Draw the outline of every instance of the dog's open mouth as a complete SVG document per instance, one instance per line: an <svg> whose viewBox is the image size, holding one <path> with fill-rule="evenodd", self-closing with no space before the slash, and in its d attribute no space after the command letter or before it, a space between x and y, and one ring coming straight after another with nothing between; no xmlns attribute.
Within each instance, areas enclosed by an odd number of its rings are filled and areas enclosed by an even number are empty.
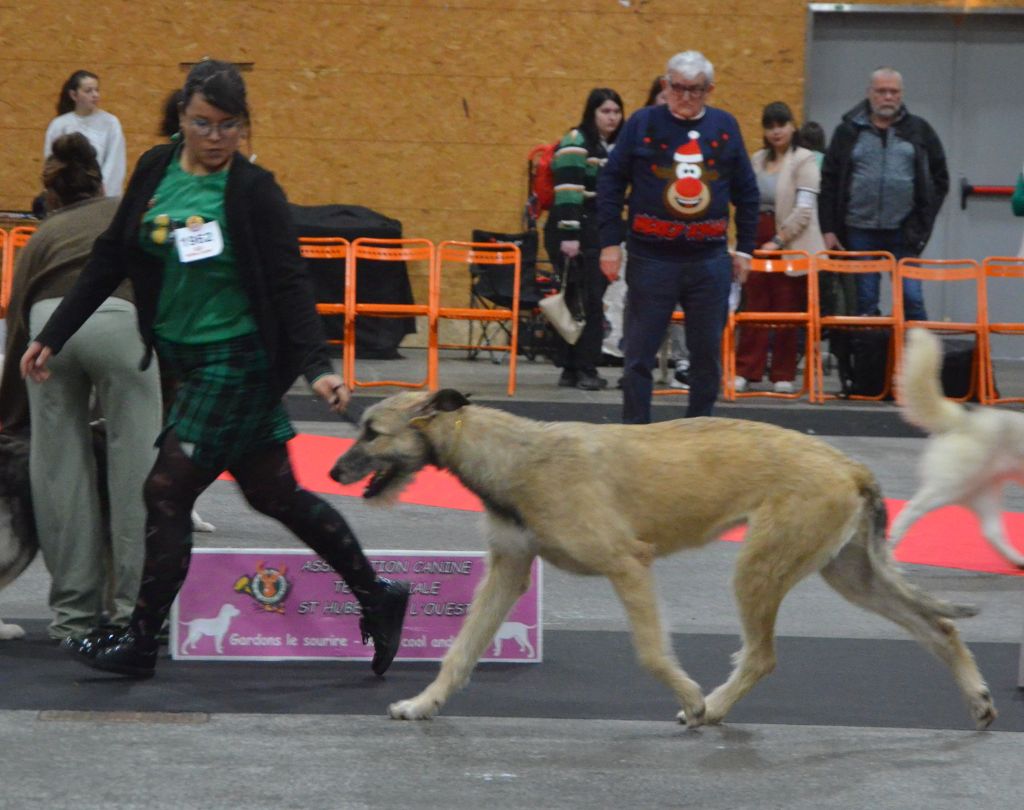
<svg viewBox="0 0 1024 810"><path fill-rule="evenodd" d="M363 498L369 499L379 495L398 477L401 471L399 467L393 465L375 471L371 476L363 492Z"/></svg>

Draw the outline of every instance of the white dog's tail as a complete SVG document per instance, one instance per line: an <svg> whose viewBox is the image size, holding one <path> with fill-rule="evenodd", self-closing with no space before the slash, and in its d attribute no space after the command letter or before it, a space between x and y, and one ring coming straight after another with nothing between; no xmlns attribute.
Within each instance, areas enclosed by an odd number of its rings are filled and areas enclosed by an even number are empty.
<svg viewBox="0 0 1024 810"><path fill-rule="evenodd" d="M900 376L899 387L904 418L910 423L934 434L947 432L957 427L968 413L964 407L946 398L941 388L940 377L942 350L940 340L927 329L913 329L909 331Z"/></svg>

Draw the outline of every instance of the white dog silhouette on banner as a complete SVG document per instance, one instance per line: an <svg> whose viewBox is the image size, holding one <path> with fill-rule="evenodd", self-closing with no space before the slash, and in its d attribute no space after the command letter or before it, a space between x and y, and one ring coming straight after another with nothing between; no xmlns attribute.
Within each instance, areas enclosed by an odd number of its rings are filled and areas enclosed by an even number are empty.
<svg viewBox="0 0 1024 810"><path fill-rule="evenodd" d="M188 628L188 634L179 651L184 655L189 653L190 648L194 650L195 644L205 636L213 637L217 654L223 654L223 639L227 635L232 619L240 614L240 610L235 606L229 603L225 603L221 607L217 616L210 618L198 618L191 621L181 623Z"/></svg>
<svg viewBox="0 0 1024 810"><path fill-rule="evenodd" d="M492 656L500 656L503 640L514 640L518 644L520 652L526 652L530 658L536 657L535 650L529 639L529 630L536 629L536 625L529 626L519 622L504 622L494 636Z"/></svg>

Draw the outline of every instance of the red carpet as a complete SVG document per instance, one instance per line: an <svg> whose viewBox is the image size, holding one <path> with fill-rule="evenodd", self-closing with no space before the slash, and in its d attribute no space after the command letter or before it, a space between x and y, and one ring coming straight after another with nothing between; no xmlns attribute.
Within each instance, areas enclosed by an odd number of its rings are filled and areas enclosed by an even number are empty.
<svg viewBox="0 0 1024 810"><path fill-rule="evenodd" d="M1024 574L1002 559L981 536L977 520L971 512L959 507L948 507L927 515L913 526L895 552L896 559L902 562L1009 575ZM363 483L342 487L329 478L327 473L339 456L352 444L352 440L306 434L300 434L289 444L298 482L304 487L315 492L361 497ZM468 511L483 511L480 501L447 472L430 467L423 470L401 496L400 502ZM1004 513L1006 529L1017 547L1024 550L1024 513ZM905 501L887 499L891 520L904 507ZM737 529L724 536L722 540L741 541L744 529Z"/></svg>

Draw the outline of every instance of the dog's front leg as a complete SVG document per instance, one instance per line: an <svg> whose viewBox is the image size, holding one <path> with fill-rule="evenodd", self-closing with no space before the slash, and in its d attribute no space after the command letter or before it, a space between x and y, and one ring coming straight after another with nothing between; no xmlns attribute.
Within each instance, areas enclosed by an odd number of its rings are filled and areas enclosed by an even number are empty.
<svg viewBox="0 0 1024 810"><path fill-rule="evenodd" d="M476 663L495 635L509 611L528 586L533 554L512 555L491 550L487 573L475 595L465 621L443 661L437 678L421 693L413 698L391 704L388 711L391 718L411 720L428 719L434 716L448 700L452 693L466 684Z"/></svg>
<svg viewBox="0 0 1024 810"><path fill-rule="evenodd" d="M699 685L681 668L672 651L669 638L662 625L657 604L652 573L648 565L632 557L624 557L618 569L609 578L627 613L631 625L634 645L638 659L645 668L674 691L682 707L675 717L681 722L685 722L689 728L699 727L705 723L705 701Z"/></svg>

